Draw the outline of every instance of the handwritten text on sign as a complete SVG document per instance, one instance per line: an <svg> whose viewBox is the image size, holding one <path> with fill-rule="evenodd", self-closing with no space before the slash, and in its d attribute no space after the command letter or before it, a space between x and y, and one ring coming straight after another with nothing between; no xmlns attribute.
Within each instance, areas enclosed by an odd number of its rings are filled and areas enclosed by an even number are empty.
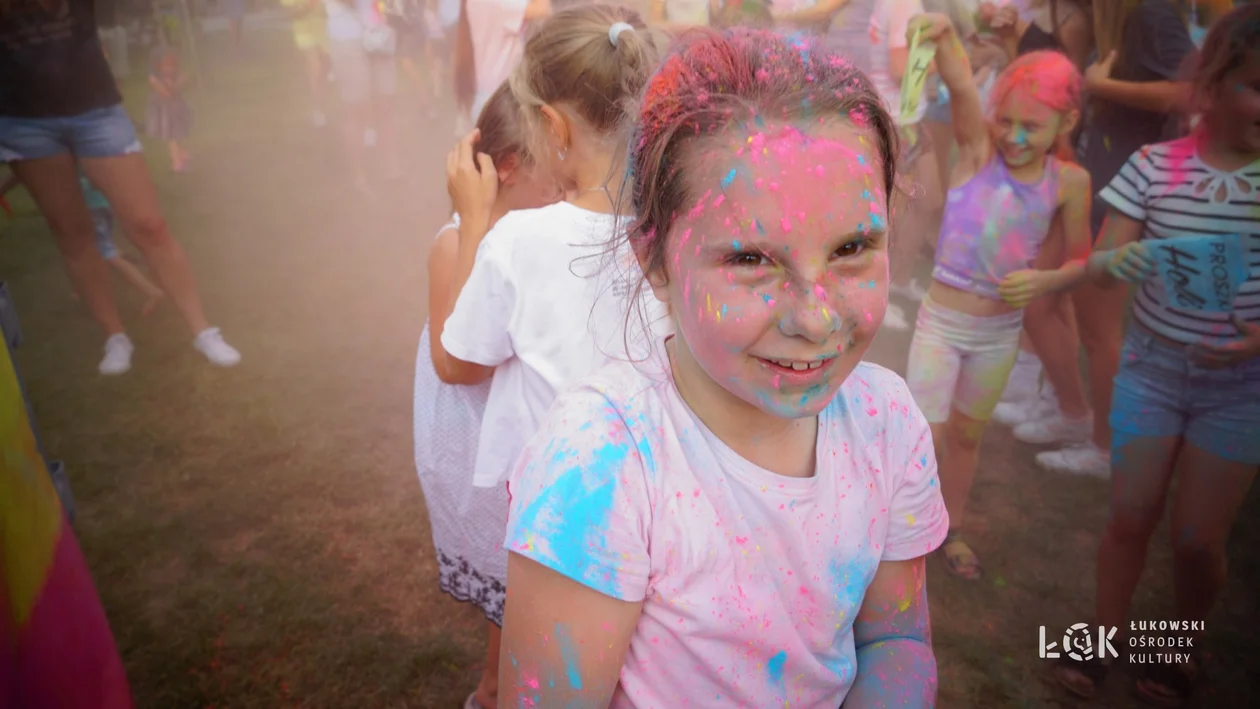
<svg viewBox="0 0 1260 709"><path fill-rule="evenodd" d="M1169 305L1185 309L1215 312L1231 312L1239 288L1248 276L1248 268L1244 257L1240 238L1236 235L1212 235L1208 236L1189 236L1161 240L1155 243L1153 248L1158 264L1159 271L1165 287Z"/></svg>
<svg viewBox="0 0 1260 709"><path fill-rule="evenodd" d="M910 43L906 68L901 89L900 99L899 122L904 123L912 121L917 113L930 65L935 55L936 48L933 42L920 42L921 30L915 32Z"/></svg>

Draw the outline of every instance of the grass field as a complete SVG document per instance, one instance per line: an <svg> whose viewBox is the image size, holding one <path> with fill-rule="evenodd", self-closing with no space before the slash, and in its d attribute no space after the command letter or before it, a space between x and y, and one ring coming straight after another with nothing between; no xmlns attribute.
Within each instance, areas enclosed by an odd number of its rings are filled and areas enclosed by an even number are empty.
<svg viewBox="0 0 1260 709"><path fill-rule="evenodd" d="M16 353L50 455L66 461L79 504L77 530L127 666L138 706L177 709L291 707L347 708L456 707L474 686L483 633L480 613L440 595L426 517L411 459L412 359L425 316L425 247L446 214L440 163L452 135L449 118L428 122L414 96L405 110L406 159L412 181L383 188L384 201L373 204L351 194L340 171L336 133L310 127L298 60L282 32L256 32L243 53L209 42L215 82L196 93L195 173L171 176L160 145L148 148L168 219L196 265L210 317L245 355L240 368L210 369L190 347L190 337L169 304L145 321L136 315L137 299L118 285L137 351L131 373L106 379L95 373L102 337L71 290L45 226L22 193L13 196L20 215L0 228L0 275L10 283L28 340ZM1091 615L1094 555L1105 512L1106 482L1049 476L1033 468L1031 449L995 429L985 443L970 536L989 573L975 585L948 577L930 561L934 634L941 675L940 707L1075 707L1046 682L1048 665L1036 656L1039 624L1052 634ZM1252 494L1234 536L1231 586L1209 625L1207 679L1194 707L1260 707L1260 523L1260 494ZM1172 616L1166 531L1160 530L1133 617L1156 619ZM909 337L897 334L877 341L871 358L901 370ZM1120 671L1094 706L1133 707L1128 672ZM132 89L128 106L142 116L143 94Z"/></svg>

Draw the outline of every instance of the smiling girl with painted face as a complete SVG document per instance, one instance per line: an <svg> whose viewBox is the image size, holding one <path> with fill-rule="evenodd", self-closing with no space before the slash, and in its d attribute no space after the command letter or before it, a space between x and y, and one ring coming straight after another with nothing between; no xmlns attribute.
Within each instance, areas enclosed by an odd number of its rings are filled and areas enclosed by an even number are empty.
<svg viewBox="0 0 1260 709"><path fill-rule="evenodd" d="M727 32L696 31L668 58L646 87L630 148L625 210L633 215L627 236L646 277L643 286L670 309L674 330L647 360L613 362L560 396L513 471L508 536L509 578L499 690L512 706L659 707L726 705L743 707L932 706L937 674L930 640L923 557L942 542L948 525L937 482L929 429L898 375L860 360L883 320L888 288L887 213L897 151L895 128L868 80L831 49L764 31L740 29Z"/></svg>
<svg viewBox="0 0 1260 709"><path fill-rule="evenodd" d="M962 578L975 579L981 574L977 557L960 536L967 499L975 475L982 432L999 399L1017 355L1024 307L1036 297L1074 284L1088 250L1089 175L1080 167L1050 153L1069 154L1065 144L1077 121L1081 87L1081 75L1063 54L1035 51L1016 60L998 77L991 95L992 119L986 121L966 55L946 16L922 14L911 22L909 33L935 43L938 70L951 95L951 111L960 155L951 177L938 244L932 284L920 310L910 350L907 380L932 429L952 534L942 548L947 569ZM1040 257L1062 262L1064 251L1070 259L1059 270L1032 270ZM1051 225L1057 216L1065 224L1057 243L1047 243Z"/></svg>

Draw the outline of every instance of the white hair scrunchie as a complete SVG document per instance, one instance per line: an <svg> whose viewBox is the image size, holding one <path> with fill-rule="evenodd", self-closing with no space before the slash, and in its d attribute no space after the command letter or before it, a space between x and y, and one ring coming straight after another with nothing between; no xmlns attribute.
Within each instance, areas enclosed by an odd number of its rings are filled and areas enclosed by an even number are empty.
<svg viewBox="0 0 1260 709"><path fill-rule="evenodd" d="M617 47L620 34L625 31L632 31L634 30L633 26L625 22L618 22L611 25L608 34L610 42L614 47Z"/></svg>

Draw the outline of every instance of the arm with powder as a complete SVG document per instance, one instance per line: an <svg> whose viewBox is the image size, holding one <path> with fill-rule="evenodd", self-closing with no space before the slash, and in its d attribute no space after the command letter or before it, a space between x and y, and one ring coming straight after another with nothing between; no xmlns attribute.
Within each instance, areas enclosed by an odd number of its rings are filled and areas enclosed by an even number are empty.
<svg viewBox="0 0 1260 709"><path fill-rule="evenodd" d="M894 707L905 709L934 707L937 687L937 668L930 638L930 623L926 585L924 556L908 560L881 562L865 595L853 628L857 660L856 678L843 704L844 709L864 709L868 707Z"/></svg>
<svg viewBox="0 0 1260 709"><path fill-rule="evenodd" d="M449 353L442 341L443 332L461 292L471 276L476 262L477 250L490 227L490 214L497 193L498 177L491 158L484 154L474 154L473 146L480 137L480 132L475 130L457 144L447 157L448 189L461 220L457 228L442 235L433 246L429 259L430 325L431 355L437 375L443 383L471 385L487 380L493 375L494 368L463 360Z"/></svg>

